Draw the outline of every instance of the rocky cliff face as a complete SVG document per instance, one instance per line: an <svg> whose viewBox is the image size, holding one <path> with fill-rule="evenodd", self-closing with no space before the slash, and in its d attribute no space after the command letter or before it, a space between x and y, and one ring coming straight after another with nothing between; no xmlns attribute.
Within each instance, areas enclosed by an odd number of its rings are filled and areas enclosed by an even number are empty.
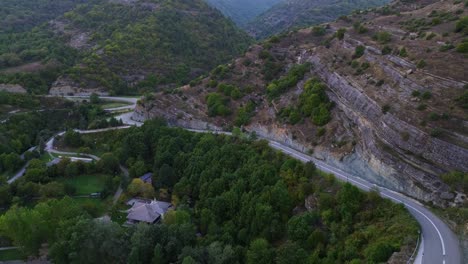
<svg viewBox="0 0 468 264"><path fill-rule="evenodd" d="M243 106L251 103L256 106L249 123L243 126L244 130L278 141L333 164L337 167L422 200L445 206L465 195L452 191L438 176L449 171L468 171L468 145L467 112L459 103L468 83L464 65L468 65L467 57L453 49L445 50L446 43L456 44L463 41L463 34L454 33L453 29L458 18L468 13L463 4L450 1L414 1L412 10L406 5L400 10L398 5L391 6L389 11L352 16L320 28L303 29L279 39L273 39L260 46L253 46L245 55L226 66L213 71L209 77L192 86L182 87L169 94L158 94L139 103L135 115L141 118L164 117L173 125L201 129L231 129ZM316 126L309 118L303 118L301 122L291 124L278 117L284 108L297 106L306 80L316 76L328 87L326 93L335 106L332 111L332 120L323 127ZM276 77L285 76L292 65L309 63L313 66L301 81L273 100L266 95L267 72L273 68L272 64L283 66ZM227 116L209 116L206 96L217 92L215 86L220 83L230 84L239 88L243 96L225 101L233 113ZM422 30L409 25L416 20L432 19L442 17L438 23L427 22ZM347 30L341 37L336 32ZM415 36L414 29L422 31ZM457 18L447 19L451 14Z"/></svg>

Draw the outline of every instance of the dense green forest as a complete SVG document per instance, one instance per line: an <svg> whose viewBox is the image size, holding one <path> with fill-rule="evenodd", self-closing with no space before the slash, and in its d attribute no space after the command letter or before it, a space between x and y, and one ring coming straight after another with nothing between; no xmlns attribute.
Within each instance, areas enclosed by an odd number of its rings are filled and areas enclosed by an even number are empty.
<svg viewBox="0 0 468 264"><path fill-rule="evenodd" d="M72 128L89 129L120 125L120 122L112 118L108 123L107 118L109 117L99 105L90 103L76 104L70 101L55 98L39 97L30 95L14 94L4 92L0 92L0 109L16 109L21 111L11 116L6 116L0 127L0 175L5 172L13 172L21 167L26 159L34 157L33 153L23 159L19 158L21 154L33 146L43 146L48 139L57 132Z"/></svg>
<svg viewBox="0 0 468 264"><path fill-rule="evenodd" d="M266 141L252 141L243 137L232 137L208 134L198 134L179 129L168 128L160 121L150 121L140 128L133 128L100 138L97 144L91 146L94 151L104 146L114 154L106 154L107 165L96 166L102 169L115 167L118 160L132 169L154 171L153 185L159 198L164 197L170 198L178 210L168 213L161 225L138 225L132 228L124 228L113 222L93 220L89 212L67 198L40 203L35 208L13 207L0 218L0 234L11 239L27 253L36 254L42 243L49 242L50 251L49 255L54 263L336 263L377 263L386 261L394 251L398 251L402 246L415 243L418 226L402 206L380 198L376 192L364 193L351 185L338 183L333 176L320 174L312 163L304 164L271 149ZM304 209L304 201L307 197L309 210ZM43 228L36 228L38 223L44 223Z"/></svg>
<svg viewBox="0 0 468 264"><path fill-rule="evenodd" d="M151 1L132 1L127 3L115 1L95 0L74 7L70 4L55 4L61 1L45 1L50 13L39 8L38 14L47 13L46 20L55 18L53 23L32 23L30 27L22 29L12 26L11 30L0 33L0 83L20 84L33 93L46 93L58 76L69 76L79 86L84 88L103 87L114 93L125 94L141 92L147 90L154 91L156 87L181 85L242 53L252 40L218 11L210 7L201 0ZM10 5L2 11L21 16L21 5ZM26 6L32 6L36 1L24 1ZM76 43L75 37L81 34L85 37Z"/></svg>
<svg viewBox="0 0 468 264"><path fill-rule="evenodd" d="M79 4L90 2L86 0L59 0L61 1L53 0L2 0L0 7L0 34L7 32L20 32L32 29L32 28L57 17L58 16L70 10Z"/></svg>
<svg viewBox="0 0 468 264"><path fill-rule="evenodd" d="M282 2L282 0L254 0L256 1L248 0L206 0L207 3L218 9L226 16L230 18L237 24L242 27L259 15L267 10L276 4Z"/></svg>

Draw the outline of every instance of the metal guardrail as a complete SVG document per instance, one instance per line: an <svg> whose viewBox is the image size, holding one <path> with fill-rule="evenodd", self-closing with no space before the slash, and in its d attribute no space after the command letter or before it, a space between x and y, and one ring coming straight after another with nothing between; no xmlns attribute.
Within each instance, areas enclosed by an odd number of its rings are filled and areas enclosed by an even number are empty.
<svg viewBox="0 0 468 264"><path fill-rule="evenodd" d="M419 234L417 241L417 242L416 246L412 254L406 263L409 264L410 264L414 263L415 259L416 255L415 257L416 252L420 251L419 250L419 246L420 238L422 235L423 234Z"/></svg>

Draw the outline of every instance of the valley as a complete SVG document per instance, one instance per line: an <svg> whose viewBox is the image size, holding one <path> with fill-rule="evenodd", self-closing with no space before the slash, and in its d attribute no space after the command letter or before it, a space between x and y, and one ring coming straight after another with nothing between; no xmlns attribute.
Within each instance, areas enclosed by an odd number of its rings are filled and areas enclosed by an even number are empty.
<svg viewBox="0 0 468 264"><path fill-rule="evenodd" d="M18 260L45 263L266 263L418 263L464 263L468 254L468 110L468 48L468 2L460 0L377 0L373 1L271 0L240 1L222 0L123 0L17 1L6 0L0 8L0 28L0 261Z"/></svg>

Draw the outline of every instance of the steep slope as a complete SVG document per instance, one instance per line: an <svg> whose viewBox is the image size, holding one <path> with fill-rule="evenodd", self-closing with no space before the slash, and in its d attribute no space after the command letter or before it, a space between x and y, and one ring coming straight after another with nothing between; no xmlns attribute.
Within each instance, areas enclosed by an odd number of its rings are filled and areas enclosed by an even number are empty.
<svg viewBox="0 0 468 264"><path fill-rule="evenodd" d="M60 15L76 7L76 5L88 2L87 0L62 0L58 1L54 0L43 0L39 1L35 0L2 0L0 7L0 34L8 32L17 32L29 30L36 26L55 18Z"/></svg>
<svg viewBox="0 0 468 264"><path fill-rule="evenodd" d="M0 81L4 83L16 83L30 87L23 74L29 70L31 64L35 65L32 71L37 74L38 69L43 69L48 62L62 61L59 74L53 74L47 83L51 88L50 92L54 94L87 93L94 91L106 93L134 93L154 90L163 87L180 85L241 53L248 45L250 38L238 29L218 11L210 7L201 0L190 1L186 0L98 0L84 4L38 28L32 30L19 37L7 40L5 50L9 50L12 57L26 57L18 64L5 64L3 69L0 68ZM26 39L39 45L27 45ZM22 56L35 51L35 56ZM70 55L70 50L76 54ZM40 74L37 79L42 80ZM54 79L53 85L50 79Z"/></svg>
<svg viewBox="0 0 468 264"><path fill-rule="evenodd" d="M391 0L303 0L287 0L277 4L255 19L246 26L247 31L252 35L258 38L263 38L286 31L293 28L303 27L330 21L332 21L341 16L350 14L353 10L364 9L379 6L389 2Z"/></svg>
<svg viewBox="0 0 468 264"><path fill-rule="evenodd" d="M240 26L244 26L245 25L259 15L267 10L274 5L282 1L283 0L254 0L256 1L248 0L204 0L212 6L218 9L226 16L230 18L237 24Z"/></svg>
<svg viewBox="0 0 468 264"><path fill-rule="evenodd" d="M440 175L449 171L468 171L467 86L466 66L468 62L464 49L468 25L464 22L468 13L467 7L458 1L426 1L398 1L391 5L373 12L346 17L328 25L300 30L280 38L275 37L261 45L252 46L246 54L232 63L216 68L209 77L189 86L185 86L170 94L157 94L140 101L135 118L165 117L173 125L202 129L208 128L230 130L234 125L242 126L244 130L274 139L299 150L311 153L316 157L343 169L398 191L441 205L466 199L463 188L452 189L440 180Z"/></svg>

